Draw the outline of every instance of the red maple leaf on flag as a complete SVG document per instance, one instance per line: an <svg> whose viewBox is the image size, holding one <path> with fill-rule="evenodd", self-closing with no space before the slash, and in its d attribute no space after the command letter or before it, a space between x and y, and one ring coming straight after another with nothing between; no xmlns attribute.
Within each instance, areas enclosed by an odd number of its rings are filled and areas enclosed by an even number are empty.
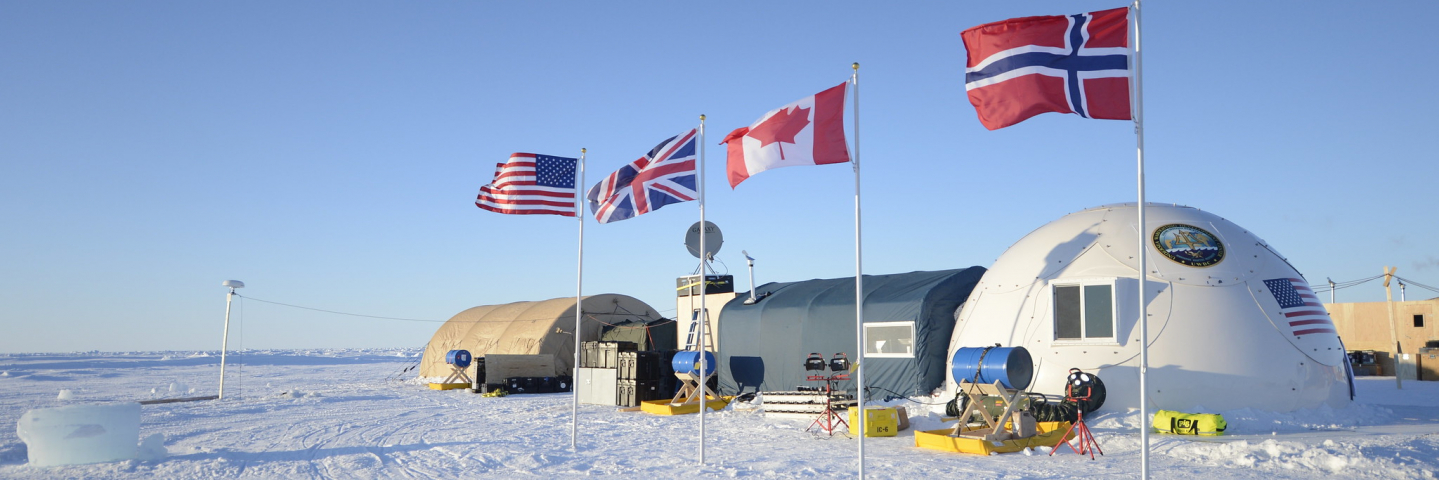
<svg viewBox="0 0 1439 480"><path fill-rule="evenodd" d="M781 161L784 157L782 143L796 143L794 137L810 123L808 119L810 109L794 107L794 108L781 110L756 127L750 130L746 136L759 140L762 147L772 143L780 143Z"/></svg>

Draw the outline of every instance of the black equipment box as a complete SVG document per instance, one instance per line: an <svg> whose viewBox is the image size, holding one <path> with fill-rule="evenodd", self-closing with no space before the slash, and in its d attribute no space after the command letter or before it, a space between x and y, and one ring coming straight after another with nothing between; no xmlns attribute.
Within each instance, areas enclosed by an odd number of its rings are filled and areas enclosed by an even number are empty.
<svg viewBox="0 0 1439 480"><path fill-rule="evenodd" d="M556 377L518 377L508 378L503 385L509 394L536 394L566 392L570 392L573 384L572 376L558 376ZM492 386L487 384L485 392L492 391ZM492 385L498 387L502 385Z"/></svg>
<svg viewBox="0 0 1439 480"><path fill-rule="evenodd" d="M646 351L618 352L618 379L660 380L662 372L659 362L661 357L660 352Z"/></svg>
<svg viewBox="0 0 1439 480"><path fill-rule="evenodd" d="M711 294L726 293L730 293L734 292L734 281L732 275L707 275L705 282L705 293ZM700 275L692 275L677 278L677 295L680 297L687 297L701 294Z"/></svg>
<svg viewBox="0 0 1439 480"><path fill-rule="evenodd" d="M510 394L527 394L538 393L539 383L536 377L514 377L506 379L506 391Z"/></svg>
<svg viewBox="0 0 1439 480"><path fill-rule="evenodd" d="M659 382L629 379L625 380L618 380L616 404L623 407L634 407L645 401L665 399L671 398L659 389Z"/></svg>

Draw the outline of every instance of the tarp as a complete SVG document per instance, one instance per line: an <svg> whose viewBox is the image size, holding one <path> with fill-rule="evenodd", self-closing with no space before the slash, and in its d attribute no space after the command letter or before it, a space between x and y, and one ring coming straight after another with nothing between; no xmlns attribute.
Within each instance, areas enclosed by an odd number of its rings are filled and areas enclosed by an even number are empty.
<svg viewBox="0 0 1439 480"><path fill-rule="evenodd" d="M727 394L760 391L790 391L799 386L823 386L823 382L807 382L803 361L810 352L820 353L827 361L837 352L845 353L852 361L857 360L855 329L855 285L853 277L768 284L754 288L764 298L753 305L743 305L750 295L742 293L723 307L718 324L719 338L720 391ZM947 355L956 313L986 270L978 266L964 269L864 276L864 323L912 322L914 329L913 345L901 345L895 340L874 349L883 352L902 352L885 358L867 358L864 363L866 384L876 394L925 395L944 384ZM853 390L853 380L839 386Z"/></svg>
<svg viewBox="0 0 1439 480"><path fill-rule="evenodd" d="M599 340L604 341L619 341L635 343L639 351L675 350L677 342L677 323L671 319L660 319L651 321L635 320L627 321L611 325L602 325Z"/></svg>
<svg viewBox="0 0 1439 480"><path fill-rule="evenodd" d="M550 300L517 302L508 304L479 306L460 312L439 327L425 349L419 372L419 377L443 377L451 374L451 367L445 363L445 354L452 349L466 349L476 358L490 354L555 354L556 375L570 375L574 366L575 297L562 297ZM581 342L598 340L601 327L633 320L649 322L663 318L652 308L638 299L618 294L600 294L582 298Z"/></svg>

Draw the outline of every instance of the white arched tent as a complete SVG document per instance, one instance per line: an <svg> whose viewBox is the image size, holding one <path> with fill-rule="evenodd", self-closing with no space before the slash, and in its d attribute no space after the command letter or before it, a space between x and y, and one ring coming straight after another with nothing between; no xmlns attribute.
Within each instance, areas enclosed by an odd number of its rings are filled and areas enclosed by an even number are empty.
<svg viewBox="0 0 1439 480"><path fill-rule="evenodd" d="M1183 206L1149 204L1146 214L1147 257L1145 291L1149 298L1149 366L1147 383L1150 408L1176 410L1253 408L1272 411L1346 405L1352 400L1344 349L1330 318L1297 270L1256 235L1214 214ZM1010 247L987 271L962 308L950 345L950 359L959 347L1024 346L1035 360L1032 391L1060 396L1070 367L1098 374L1109 389L1104 409L1138 408L1140 333L1138 326L1137 233L1135 203L1098 207L1070 214L1037 229Z"/></svg>
<svg viewBox="0 0 1439 480"><path fill-rule="evenodd" d="M468 350L475 358L491 354L555 354L556 375L570 375L574 366L575 297L563 297L541 301L526 301L507 304L479 306L460 312L439 327L425 349L419 371L420 377L441 377L449 375L451 369L445 362L446 352L457 349ZM618 324L630 320L651 321L663 318L651 307L636 298L617 294L600 294L582 298L581 342L598 340L601 326Z"/></svg>

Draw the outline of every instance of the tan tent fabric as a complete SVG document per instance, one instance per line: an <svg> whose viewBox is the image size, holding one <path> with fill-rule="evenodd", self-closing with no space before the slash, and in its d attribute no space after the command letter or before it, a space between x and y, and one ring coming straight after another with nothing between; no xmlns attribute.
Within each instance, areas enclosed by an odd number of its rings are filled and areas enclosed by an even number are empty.
<svg viewBox="0 0 1439 480"><path fill-rule="evenodd" d="M455 349L466 349L476 358L489 354L552 354L556 356L556 375L570 375L574 364L574 296L555 299L473 307L459 313L440 326L425 349L419 372L420 377L443 377L450 374L452 368L445 363L445 353ZM662 318L653 308L638 299L620 294L601 294L582 298L581 342L598 340L600 326L631 320L651 321Z"/></svg>

